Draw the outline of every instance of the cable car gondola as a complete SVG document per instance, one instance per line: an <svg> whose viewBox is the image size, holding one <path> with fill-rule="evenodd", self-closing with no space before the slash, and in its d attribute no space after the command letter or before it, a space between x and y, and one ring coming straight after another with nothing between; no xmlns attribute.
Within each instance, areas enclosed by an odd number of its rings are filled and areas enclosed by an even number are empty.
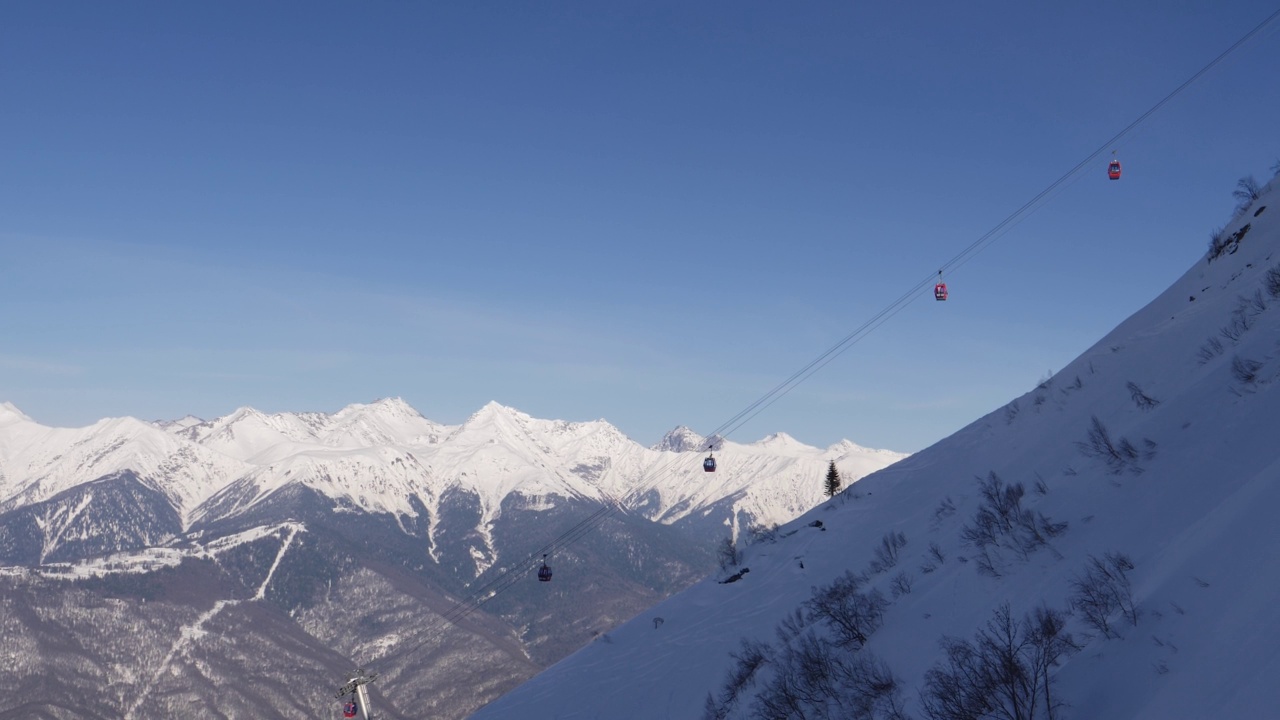
<svg viewBox="0 0 1280 720"><path fill-rule="evenodd" d="M343 707L343 718L352 718L356 717L358 709L356 703L353 701L348 701Z"/></svg>
<svg viewBox="0 0 1280 720"><path fill-rule="evenodd" d="M1113 157L1109 164L1107 173L1110 180L1118 180L1121 176L1121 164L1117 158Z"/></svg>
<svg viewBox="0 0 1280 720"><path fill-rule="evenodd" d="M946 284L942 280L942 271L940 270L938 274L938 281L935 286L934 291L934 296L937 301L945 301L948 297L948 292Z"/></svg>
<svg viewBox="0 0 1280 720"><path fill-rule="evenodd" d="M550 582L552 579L552 571L546 562L546 555L544 555L544 559L542 564L538 571L538 580L542 582Z"/></svg>
<svg viewBox="0 0 1280 720"><path fill-rule="evenodd" d="M716 472L716 462L713 455L709 455L703 462L703 468L705 472Z"/></svg>

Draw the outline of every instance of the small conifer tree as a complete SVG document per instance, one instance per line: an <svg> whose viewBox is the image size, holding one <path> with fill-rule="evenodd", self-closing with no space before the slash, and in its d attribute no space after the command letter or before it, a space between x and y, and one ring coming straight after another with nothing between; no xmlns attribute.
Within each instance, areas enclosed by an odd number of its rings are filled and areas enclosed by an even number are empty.
<svg viewBox="0 0 1280 720"><path fill-rule="evenodd" d="M841 481L840 474L835 464L834 460L831 460L825 480L825 493L828 497L832 497L841 489Z"/></svg>

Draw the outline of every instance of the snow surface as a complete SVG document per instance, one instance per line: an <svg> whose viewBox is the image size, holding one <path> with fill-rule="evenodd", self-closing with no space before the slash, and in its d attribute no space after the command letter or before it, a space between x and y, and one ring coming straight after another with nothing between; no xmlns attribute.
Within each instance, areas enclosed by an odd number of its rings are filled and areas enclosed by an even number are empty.
<svg viewBox="0 0 1280 720"><path fill-rule="evenodd" d="M1047 382L918 454L864 478L833 500L785 525L776 540L748 546L741 564L751 570L731 585L709 578L624 624L473 715L474 719L701 718L708 693L719 693L742 637L772 642L778 622L842 573L868 570L875 547L890 530L908 538L899 565L870 583L891 598L890 577L904 571L913 587L894 601L865 649L885 661L904 685L908 713L923 718L917 693L928 670L943 657L938 641L945 636L969 639L1005 601L1018 617L1042 602L1063 610L1089 556L1125 552L1136 565L1130 575L1140 617L1136 626L1117 624L1122 639L1105 639L1073 617L1070 628L1085 646L1056 669L1054 693L1069 704L1062 717L1155 720L1276 717L1280 701L1280 523L1274 522L1280 502L1280 393L1280 301L1266 290L1267 272L1280 267L1280 196L1269 185L1262 197L1224 229L1226 238L1251 225L1236 248L1211 261L1202 259L1166 290ZM992 472L1028 488L1023 506L1069 524L1067 531L1024 561L1006 553L997 578L977 572L976 550L959 537L979 506L978 481ZM1082 451L1096 416L1117 444L1126 438L1139 450L1137 458L1114 468ZM937 543L946 560L930 573L923 570L930 543ZM1142 409L1136 390L1159 403ZM748 717L749 695L732 717ZM1239 371L1256 365L1255 379Z"/></svg>

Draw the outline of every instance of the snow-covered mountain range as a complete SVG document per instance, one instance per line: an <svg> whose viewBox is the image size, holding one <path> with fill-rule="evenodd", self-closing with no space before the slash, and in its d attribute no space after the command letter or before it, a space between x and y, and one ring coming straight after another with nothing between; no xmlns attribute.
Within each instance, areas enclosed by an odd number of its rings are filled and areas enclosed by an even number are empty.
<svg viewBox="0 0 1280 720"><path fill-rule="evenodd" d="M843 442L826 449L812 448L780 434L749 445L717 440L718 472L702 471L704 439L685 427L676 429L652 448L641 447L605 421L577 423L539 419L492 402L456 427L434 423L397 398L321 413L264 413L245 407L219 419L148 422L121 417L74 429L43 427L9 403L0 404L0 611L0 625L17 646L55 648L14 655L28 674L0 680L0 691L46 681L45 699L20 711L27 717L87 696L98 700L77 710L79 717L173 716L188 713L187 697L210 698L258 717L313 717L327 701L314 691L335 677L333 668L365 663L396 667L377 691L386 717L415 717L420 706L441 717L460 717L634 613L702 576L715 565L714 547L728 538L783 523L821 501L827 463L835 461L848 482L904 457ZM592 541L556 551L559 575L550 588L521 585L460 617L458 604L605 505L623 510L596 523ZM125 638L143 625L149 647L119 647L76 636L87 616L103 637ZM195 642L226 623L255 629L234 646ZM291 657L271 680L258 680L248 667ZM157 600L140 614L113 599ZM258 648L235 660L238 645Z"/></svg>
<svg viewBox="0 0 1280 720"><path fill-rule="evenodd" d="M744 551L741 564L664 601L473 715L476 720L563 718L930 718L1119 718L1149 720L1276 717L1280 701L1280 627L1274 607L1280 596L1280 441L1280 196L1273 183L1214 237L1208 253L1163 293L1046 382L933 446L868 477Z"/></svg>
<svg viewBox="0 0 1280 720"><path fill-rule="evenodd" d="M508 495L575 498L591 501L631 498L647 518L669 524L722 507L720 523L745 517L762 526L786 521L822 500L821 476L832 460L850 482L906 456L892 451L865 449L845 440L824 450L805 445L780 432L751 445L721 441L720 472L703 473L699 460L705 440L686 427L676 428L651 449L640 446L605 421L577 422L541 420L491 401L458 427L429 421L402 400L393 398L348 406L335 413L263 413L248 407L208 422L195 419L150 423L130 418L105 419L85 428L66 429L41 426L9 403L0 403L0 512L44 501L84 483L128 469L167 499L180 519L183 530L243 514L288 486L301 486L317 492L348 510L411 517L439 517L441 497L454 490L476 496L483 526L493 523Z"/></svg>

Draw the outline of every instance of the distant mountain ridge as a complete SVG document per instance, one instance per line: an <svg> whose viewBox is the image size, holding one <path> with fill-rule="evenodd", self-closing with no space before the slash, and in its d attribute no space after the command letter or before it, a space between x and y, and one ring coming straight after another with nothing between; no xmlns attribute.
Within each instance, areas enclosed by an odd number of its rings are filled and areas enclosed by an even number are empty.
<svg viewBox="0 0 1280 720"><path fill-rule="evenodd" d="M148 423L131 418L106 419L85 428L68 429L43 427L7 402L0 411L0 512L44 501L79 484L127 470L168 498L185 528L219 519L219 513L243 513L288 485L304 485L350 508L416 517L419 506L438 516L440 499L449 489L464 490L478 496L484 522L492 522L508 494L573 497L596 501L645 494L645 515L665 523L675 523L730 496L740 498L733 506L764 526L783 522L821 501L821 484L816 478L833 459L851 481L906 456L889 451L865 449L845 440L825 450L807 446L780 432L748 446L718 439L720 472L704 474L696 457L673 464L668 453L700 454L707 440L685 426L673 430L652 448L643 448L604 420L581 422L541 420L491 401L457 427L430 421L398 397L350 405L334 413L265 413L246 407L207 422L188 417L178 421Z"/></svg>
<svg viewBox="0 0 1280 720"><path fill-rule="evenodd" d="M266 413L243 407L221 418L150 422L114 417L83 428L46 428L8 403L0 404L0 628L17 651L13 656L39 678L40 700L15 711L24 716L60 716L55 708L75 706L77 718L187 717L193 704L217 703L225 716L312 717L330 712L325 684L358 663L391 670L375 688L382 717L459 717L715 567L714 547L726 537L779 524L820 502L827 462L836 461L849 482L904 456L844 442L823 451L777 435L753 445L717 441L718 472L702 471L704 439L683 427L656 448L641 447L607 422L545 421L491 402L454 427L430 421L400 399L390 398L326 413ZM556 548L554 583L542 584L521 575L535 549L579 526L608 502L622 509L593 524L590 538ZM0 691L30 687L30 675L0 678ZM505 583L497 596L476 595L489 582ZM93 617L94 633L77 631L85 617Z"/></svg>

